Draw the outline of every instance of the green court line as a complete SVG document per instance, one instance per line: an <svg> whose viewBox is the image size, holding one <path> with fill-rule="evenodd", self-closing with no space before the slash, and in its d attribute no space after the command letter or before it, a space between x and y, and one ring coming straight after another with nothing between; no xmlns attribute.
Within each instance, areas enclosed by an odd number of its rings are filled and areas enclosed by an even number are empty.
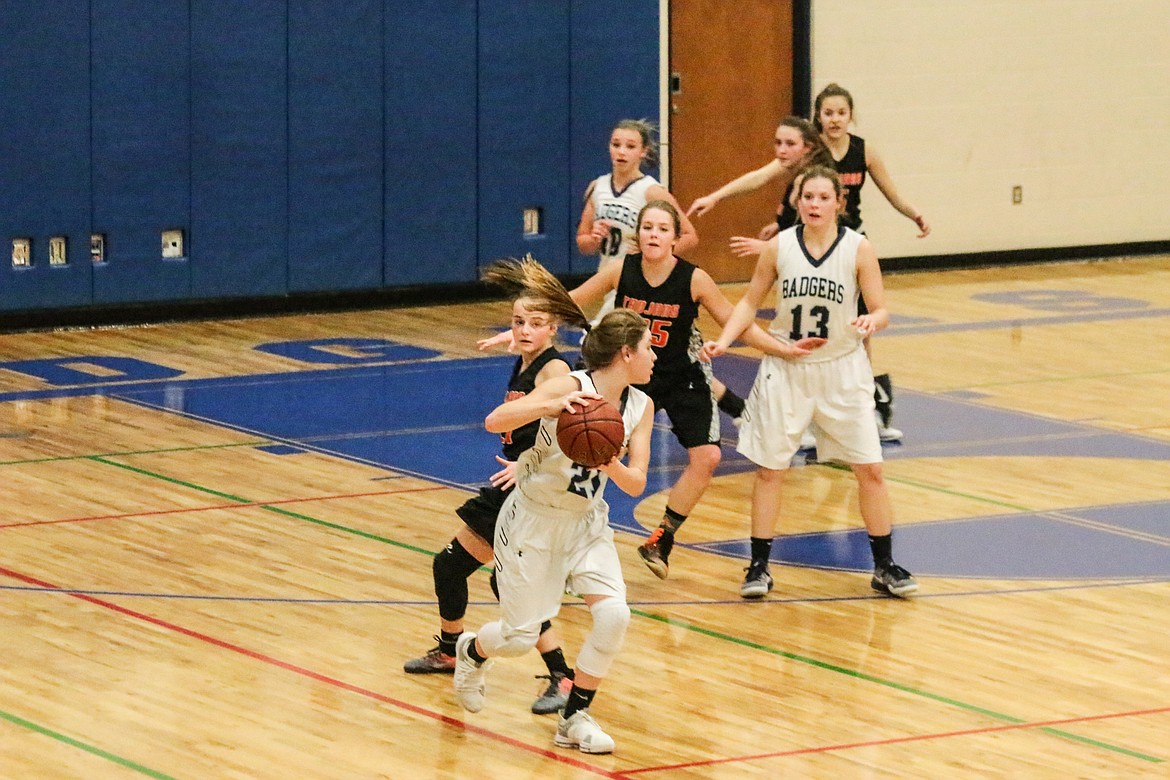
<svg viewBox="0 0 1170 780"><path fill-rule="evenodd" d="M416 546L394 540L368 532L323 520L279 507L262 504L248 499L208 488L196 484L107 459L103 456L86 456L90 460L112 466L227 500L249 505L276 514L304 521L330 529L354 535L414 552L418 552L433 556L435 553Z"/></svg>
<svg viewBox="0 0 1170 780"><path fill-rule="evenodd" d="M689 622L636 609L631 609L632 614L693 632L722 641L728 642L829 671L890 688L1012 724L1027 724L1028 720L1018 718L902 684L815 659L695 625ZM1039 727L1038 730L1060 737L1154 763L1163 763L1164 759L1067 732L1051 727Z"/></svg>
<svg viewBox="0 0 1170 780"><path fill-rule="evenodd" d="M7 712L0 710L0 719L7 721L37 733L105 759L122 766L158 780L176 780L171 776L163 773L82 742L29 721Z"/></svg>
<svg viewBox="0 0 1170 780"><path fill-rule="evenodd" d="M633 609L633 614L720 640L890 688L1012 724L1027 724L1027 720L1011 716L856 671L705 628L680 620ZM280 508L260 505L265 510L415 552L420 552L433 557L434 553L424 549ZM230 500L251 504L255 502L143 469L93 456L91 460ZM1164 759L1049 727L1039 727L1038 730L1066 739L1154 763L1162 763Z"/></svg>

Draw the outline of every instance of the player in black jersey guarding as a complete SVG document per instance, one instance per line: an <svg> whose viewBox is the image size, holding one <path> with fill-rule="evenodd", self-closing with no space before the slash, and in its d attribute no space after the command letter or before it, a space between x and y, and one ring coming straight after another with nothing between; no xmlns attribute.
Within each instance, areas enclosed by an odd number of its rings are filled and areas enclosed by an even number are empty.
<svg viewBox="0 0 1170 780"><path fill-rule="evenodd" d="M439 644L421 657L409 660L403 665L406 673L453 673L455 668L455 642L464 629L464 617L468 601L467 579L483 564L491 564L493 557L493 539L498 513L515 482L512 466L521 454L533 445L539 423L535 421L501 435L503 457L496 456L504 468L492 475L490 484L456 510L465 524L433 561L433 574L440 615ZM557 331L558 318L547 301L538 297L522 296L513 301L511 332L518 354L507 389L505 402L522 397L548 379L568 375L570 367L552 344ZM546 690L531 706L535 714L551 714L564 706L573 675L549 621L545 621L537 646L548 669ZM492 273L490 269L484 278L490 281Z"/></svg>
<svg viewBox="0 0 1170 780"><path fill-rule="evenodd" d="M864 233L860 209L861 191L868 173L879 190L897 211L915 223L919 230L919 239L928 236L931 229L925 218L913 205L903 199L897 191L882 159L872 145L848 131L853 118L853 99L850 92L833 82L819 92L815 99L813 121L822 141L831 154L844 190L844 211L840 218L842 225ZM879 435L883 441L899 441L903 433L892 426L893 412L893 391L889 374L875 374L875 403L880 418ZM872 362L872 346L867 338L865 345ZM865 303L861 300L859 312L865 314Z"/></svg>
<svg viewBox="0 0 1170 780"><path fill-rule="evenodd" d="M604 268L569 294L581 306L603 299L609 291L616 291L616 306L635 310L650 322L651 344L657 356L652 380L641 388L653 399L656 409L666 409L674 434L688 453L689 464L670 491L661 524L639 548L639 554L656 576L666 578L675 534L700 499L721 459L719 418L711 387L710 365L699 360L703 340L696 323L701 305L722 326L730 316L733 307L707 273L672 253L680 232L680 215L673 203L651 200L638 214L638 252L628 255L621 264ZM745 333L745 341L768 353L784 347L758 327Z"/></svg>

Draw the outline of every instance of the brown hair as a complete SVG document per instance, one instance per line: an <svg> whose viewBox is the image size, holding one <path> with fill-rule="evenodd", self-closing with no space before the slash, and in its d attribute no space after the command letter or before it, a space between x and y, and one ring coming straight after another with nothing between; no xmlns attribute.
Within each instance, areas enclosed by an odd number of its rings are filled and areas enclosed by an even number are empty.
<svg viewBox="0 0 1170 780"><path fill-rule="evenodd" d="M609 312L588 333L582 345L581 355L587 367L591 369L602 368L611 364L621 353L622 347L637 348L649 326L648 321L631 309L619 308Z"/></svg>
<svg viewBox="0 0 1170 780"><path fill-rule="evenodd" d="M780 127L789 127L797 130L801 135L805 145L812 149L808 154L808 162L806 166L820 165L832 167L834 162L831 153L825 145L813 123L801 117L789 116L780 122Z"/></svg>
<svg viewBox="0 0 1170 780"><path fill-rule="evenodd" d="M665 200L653 200L647 202L639 212L637 219L637 225L640 227L644 214L651 209L659 209L669 214L673 221L676 237L681 234L681 219L678 211L673 204Z"/></svg>
<svg viewBox="0 0 1170 780"><path fill-rule="evenodd" d="M616 124L614 129L632 130L638 133L647 152L644 162L648 167L656 167L659 161L659 146L656 136L657 129L655 124L647 119L623 119Z"/></svg>
<svg viewBox="0 0 1170 780"><path fill-rule="evenodd" d="M854 103L851 94L837 83L833 82L828 85L817 94L814 104L813 124L819 133L824 131L819 115L824 100L830 97L842 97L847 101L851 116L854 109Z"/></svg>
<svg viewBox="0 0 1170 780"><path fill-rule="evenodd" d="M481 274L482 280L499 287L513 300L524 299L527 308L549 314L568 326L585 326L589 319L570 296L562 283L550 272L529 254L521 259L507 258L491 263Z"/></svg>
<svg viewBox="0 0 1170 780"><path fill-rule="evenodd" d="M829 180L833 187L837 198L841 197L843 189L838 172L834 167L821 165L813 165L802 170L800 185L797 195L798 200L803 191L805 184L810 180L816 178L823 178Z"/></svg>

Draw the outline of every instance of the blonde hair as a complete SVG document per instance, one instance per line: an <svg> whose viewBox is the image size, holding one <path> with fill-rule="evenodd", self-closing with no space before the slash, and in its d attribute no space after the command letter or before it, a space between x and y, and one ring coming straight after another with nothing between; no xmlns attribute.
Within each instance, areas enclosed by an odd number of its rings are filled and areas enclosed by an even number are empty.
<svg viewBox="0 0 1170 780"><path fill-rule="evenodd" d="M589 319L572 299L563 284L541 264L529 254L520 259L506 258L494 262L485 268L481 276L484 281L501 288L513 301L523 299L527 309L548 313L558 321L570 326L585 326Z"/></svg>

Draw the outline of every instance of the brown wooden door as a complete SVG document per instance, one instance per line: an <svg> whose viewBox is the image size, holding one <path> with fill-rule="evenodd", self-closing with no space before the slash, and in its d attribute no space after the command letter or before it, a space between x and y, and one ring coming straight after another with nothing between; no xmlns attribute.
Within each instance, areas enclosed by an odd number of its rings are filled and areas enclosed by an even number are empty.
<svg viewBox="0 0 1170 780"><path fill-rule="evenodd" d="M685 209L695 200L742 174L772 160L772 139L777 123L792 111L792 0L670 0L670 71L679 77L670 97L670 188ZM738 259L726 249L731 235L753 235L774 216L781 193L777 187L767 186L755 192L724 201L694 223L701 239L699 247L688 253L688 258L708 271L718 281L741 281L750 278L755 258Z"/></svg>

